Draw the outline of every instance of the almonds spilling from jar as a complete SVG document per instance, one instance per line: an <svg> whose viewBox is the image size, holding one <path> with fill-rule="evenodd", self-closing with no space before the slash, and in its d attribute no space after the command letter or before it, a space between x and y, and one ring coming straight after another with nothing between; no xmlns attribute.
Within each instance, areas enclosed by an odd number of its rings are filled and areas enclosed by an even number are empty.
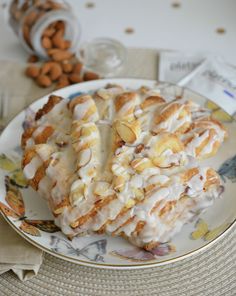
<svg viewBox="0 0 236 296"><path fill-rule="evenodd" d="M22 30L23 38L30 48L32 48L31 40L30 35L33 27L39 19L43 16L48 12L60 9L66 9L66 6L62 3L57 2L52 0L48 0L42 1L36 0L28 1L30 0L21 1L21 3L17 0L13 0L10 6L10 14L12 19L18 26L22 26ZM44 48L52 48L52 40L48 39L56 32L50 28L49 31L45 30L45 35L43 36L42 43ZM71 45L67 43L68 49ZM57 29L60 30L60 27Z"/></svg>
<svg viewBox="0 0 236 296"><path fill-rule="evenodd" d="M33 55L29 57L28 61L30 64L26 69L25 73L27 77L33 78L39 87L49 87L55 84L55 88L58 89L73 84L91 80L99 79L99 77L96 73L85 71L82 64L70 50L72 45L70 39L69 41L66 35L66 23L60 19L49 24L44 30L41 37L41 44L48 56L48 61L40 63L37 56ZM16 22L21 20L19 19L23 16L22 28L23 36L27 44L33 49L30 38L31 29L38 20L49 11L59 9L63 9L63 4L57 3L56 1L50 0L41 1L33 0L32 8L26 0L22 6L16 6L17 1L13 1L11 7L11 13Z"/></svg>
<svg viewBox="0 0 236 296"><path fill-rule="evenodd" d="M91 80L99 79L99 77L96 73L85 71L83 68L83 64L78 61L74 56L72 59L68 60L57 61L53 60L46 61L39 65L31 64L26 68L25 72L26 76L32 78L39 86L44 88L52 86L53 83L55 83L55 89L59 89L73 84Z"/></svg>

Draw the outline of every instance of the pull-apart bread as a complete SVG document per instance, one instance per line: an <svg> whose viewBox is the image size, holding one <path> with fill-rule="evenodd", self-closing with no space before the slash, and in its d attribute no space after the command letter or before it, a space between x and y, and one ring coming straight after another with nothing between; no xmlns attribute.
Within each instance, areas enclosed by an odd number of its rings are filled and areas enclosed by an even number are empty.
<svg viewBox="0 0 236 296"><path fill-rule="evenodd" d="M193 102L179 99L169 102L160 96L159 91L145 87L135 90L127 90L118 85L108 85L90 94L84 94L70 100L53 95L49 97L48 102L36 113L34 124L23 132L22 139L23 158L22 163L23 171L33 189L46 199L58 225L64 234L70 238L79 235L98 233L105 233L112 236L122 236L133 244L150 250L160 243L170 240L189 221L212 203L221 194L220 178L213 168L201 166L201 160L215 155L228 134L222 124L212 118L209 112Z"/></svg>

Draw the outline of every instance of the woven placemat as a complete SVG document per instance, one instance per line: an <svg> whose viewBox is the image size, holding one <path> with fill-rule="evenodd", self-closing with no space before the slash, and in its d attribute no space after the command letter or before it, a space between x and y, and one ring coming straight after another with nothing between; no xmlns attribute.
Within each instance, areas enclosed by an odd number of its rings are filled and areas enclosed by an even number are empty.
<svg viewBox="0 0 236 296"><path fill-rule="evenodd" d="M123 296L127 295L131 296L135 295L182 296L205 296L209 295L220 296L231 296L236 295L236 225L227 234L211 247L205 251L192 256L178 262L159 267L141 270L125 271L104 270L81 266L61 260L45 253L44 262L37 276L26 282L20 282L13 273L9 272L0 276L0 296L10 296L15 295L34 296L45 295L56 296L67 295L71 296L86 295L116 295ZM153 79L157 77L157 50L129 49L128 66L122 77L135 77Z"/></svg>

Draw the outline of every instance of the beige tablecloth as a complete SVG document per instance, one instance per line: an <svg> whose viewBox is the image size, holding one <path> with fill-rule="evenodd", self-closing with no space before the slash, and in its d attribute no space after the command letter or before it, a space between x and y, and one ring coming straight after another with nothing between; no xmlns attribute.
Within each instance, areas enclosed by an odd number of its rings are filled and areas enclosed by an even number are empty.
<svg viewBox="0 0 236 296"><path fill-rule="evenodd" d="M8 272L0 276L0 296L25 295L35 296L44 295L56 296L63 295L106 295L110 296L115 295L123 296L143 295L174 296L205 296L209 295L220 296L231 296L236 295L236 226L230 230L226 236L221 239L206 251L199 253L181 261L160 267L129 271L102 270L76 265L56 258L45 253L44 261L37 276L26 282L20 282L12 272ZM19 77L19 73L23 71L23 67L7 62L3 62L0 67L6 67L6 70L10 72L15 69L14 73L11 77L11 80L4 78L6 84L12 83L11 89L12 95L17 101L12 105L11 112L11 117L24 106L45 93L45 90L40 89L22 76ZM128 65L122 76L152 79L157 79L157 72L158 54L156 50L138 49L129 49ZM18 93L15 88L19 88Z"/></svg>

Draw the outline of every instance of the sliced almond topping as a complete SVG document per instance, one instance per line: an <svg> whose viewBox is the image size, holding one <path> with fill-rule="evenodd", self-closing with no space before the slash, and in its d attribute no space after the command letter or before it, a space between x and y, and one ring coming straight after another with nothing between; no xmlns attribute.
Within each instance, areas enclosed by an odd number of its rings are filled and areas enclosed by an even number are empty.
<svg viewBox="0 0 236 296"><path fill-rule="evenodd" d="M91 160L92 156L92 152L91 148L87 148L87 149L80 151L79 156L78 166L81 167L83 167L87 165Z"/></svg>
<svg viewBox="0 0 236 296"><path fill-rule="evenodd" d="M129 199L126 203L125 206L126 208L130 208L134 206L135 205L135 201L133 199Z"/></svg>
<svg viewBox="0 0 236 296"><path fill-rule="evenodd" d="M97 95L101 98L105 100L108 100L112 98L113 96L111 92L110 92L106 89L100 89L97 91Z"/></svg>
<svg viewBox="0 0 236 296"><path fill-rule="evenodd" d="M127 122L117 121L116 126L117 133L118 133L122 140L128 143L132 143L136 141L140 133L141 132L140 127L137 121L129 122Z"/></svg>
<svg viewBox="0 0 236 296"><path fill-rule="evenodd" d="M133 188L133 191L136 199L138 200L142 200L144 197L144 193L142 189L138 188Z"/></svg>
<svg viewBox="0 0 236 296"><path fill-rule="evenodd" d="M106 196L108 192L111 185L110 183L104 181L100 181L96 183L94 190L94 194L96 194L100 196Z"/></svg>
<svg viewBox="0 0 236 296"><path fill-rule="evenodd" d="M114 179L114 190L120 192L124 190L126 180L125 179L123 176L116 176Z"/></svg>
<svg viewBox="0 0 236 296"><path fill-rule="evenodd" d="M166 102L165 101L162 97L159 96L155 96L153 95L148 97L140 104L140 106L143 110L144 109L151 107L158 104L162 104Z"/></svg>
<svg viewBox="0 0 236 296"><path fill-rule="evenodd" d="M131 163L131 167L137 172L140 173L144 170L148 168L150 168L154 167L154 166L151 160L147 158L138 158L134 159Z"/></svg>
<svg viewBox="0 0 236 296"><path fill-rule="evenodd" d="M72 205L74 205L86 197L84 195L85 189L85 185L82 181L78 179L72 184L71 189L70 195L69 198Z"/></svg>

